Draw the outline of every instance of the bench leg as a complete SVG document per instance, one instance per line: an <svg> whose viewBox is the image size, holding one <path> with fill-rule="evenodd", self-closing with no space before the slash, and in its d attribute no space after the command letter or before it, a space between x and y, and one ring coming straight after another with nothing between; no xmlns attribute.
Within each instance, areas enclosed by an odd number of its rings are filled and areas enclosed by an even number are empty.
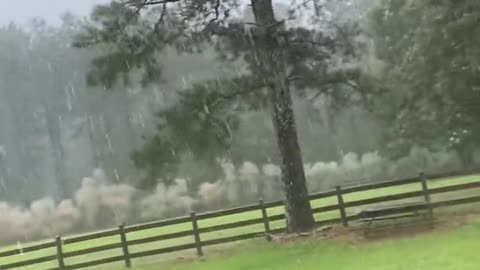
<svg viewBox="0 0 480 270"><path fill-rule="evenodd" d="M427 225L430 229L434 229L434 221L433 216L428 213L425 213L422 215L424 219L425 222L426 220Z"/></svg>
<svg viewBox="0 0 480 270"><path fill-rule="evenodd" d="M434 222L434 218L432 214L431 216L428 212L427 217L428 221L427 221L430 228L430 229L434 229L435 225Z"/></svg>
<svg viewBox="0 0 480 270"><path fill-rule="evenodd" d="M368 238L369 236L369 230L370 232L369 227L368 227L364 230L364 234L363 232L364 236L364 238Z"/></svg>
<svg viewBox="0 0 480 270"><path fill-rule="evenodd" d="M373 219L369 219L367 223L366 224L366 229L364 231L364 237L367 238L368 238L370 234L370 230L373 222Z"/></svg>

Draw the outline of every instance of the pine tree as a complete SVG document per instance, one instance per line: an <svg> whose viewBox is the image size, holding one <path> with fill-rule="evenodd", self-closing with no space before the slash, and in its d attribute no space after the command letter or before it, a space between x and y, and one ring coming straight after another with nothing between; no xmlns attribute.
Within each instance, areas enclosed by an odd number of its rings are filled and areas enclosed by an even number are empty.
<svg viewBox="0 0 480 270"><path fill-rule="evenodd" d="M130 0L112 2L108 5L98 6L92 14L93 23L86 26L83 34L77 36L74 46L108 48L107 52L93 60L88 80L92 84L101 84L111 88L120 78L123 83L138 83L145 85L161 81L161 62L158 53L173 45L181 52L200 52L212 46L224 63L244 63L248 68L222 79L210 79L195 84L180 93L178 104L166 112L160 114L162 122L159 126L159 133L143 150L134 155L134 161L146 168L153 168L159 160L167 171L178 158L178 153L184 153L204 159L213 159L230 146L230 137L238 122L238 112L269 107L279 150L288 226L289 232L299 232L311 230L315 224L308 196L301 151L298 141L291 91L296 90L299 94L313 87L325 92L329 89L328 85L355 79L358 74L354 71L337 71L330 74L327 64L334 54L351 55L353 51L336 31L330 35L309 28L297 26L287 28L287 21L276 18L272 0L250 0L247 8L253 15L253 21L244 21L232 18L234 13L242 10L242 0ZM164 158L154 157L161 152L169 152ZM347 32L355 32L355 27L346 27ZM183 143L171 143L179 140Z"/></svg>

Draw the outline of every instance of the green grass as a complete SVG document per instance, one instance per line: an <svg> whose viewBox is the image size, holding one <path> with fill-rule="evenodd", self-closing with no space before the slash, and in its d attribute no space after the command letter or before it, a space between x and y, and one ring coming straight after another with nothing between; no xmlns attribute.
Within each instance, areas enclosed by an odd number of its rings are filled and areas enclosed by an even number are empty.
<svg viewBox="0 0 480 270"><path fill-rule="evenodd" d="M440 232L400 240L390 239L367 244L353 244L346 242L331 242L327 240L312 239L301 243L289 244L271 244L259 241L252 242L238 249L234 248L231 254L218 254L208 258L203 262L166 263L159 265L144 266L134 269L143 270L165 269L174 270L242 270L246 269L253 270L311 270L324 269L347 270L411 270L415 269L424 270L476 270L480 268L480 261L478 253L478 239L480 239L480 221L477 221L454 231L440 233Z"/></svg>
<svg viewBox="0 0 480 270"><path fill-rule="evenodd" d="M392 194L396 194L421 189L420 183L379 189L372 191L366 191L349 194L344 197L346 202ZM202 228L216 225L257 218L262 217L259 210L250 212L205 220L200 220L198 225ZM182 231L191 229L191 223L180 224L130 233L127 236L129 240ZM261 232L263 229L263 224L249 226L218 232L206 233L201 235L202 240L207 240L237 235L254 232ZM130 253L141 251L155 249L189 243L193 243L193 237L184 237L181 238L157 242L130 247ZM113 236L64 246L64 252L78 250L113 243L117 243L120 241L118 236ZM29 253L22 255L0 258L0 265L2 265L55 254L55 248ZM98 253L65 259L67 265L104 258L121 255L121 249ZM431 188L446 186L464 183L475 182L480 180L479 176L464 177L428 182ZM432 197L432 201L439 201L447 199L471 196L475 191L477 195L479 190L474 190L436 195ZM312 201L312 207L319 207L338 203L335 196L328 198ZM320 213L315 215L316 220L322 220L340 217L338 211L330 211L332 212ZM50 262L22 268L26 270L39 270L51 268L56 266L56 262ZM178 254L171 255L162 255L158 257L134 260L134 263L150 262L159 258L175 258ZM283 207L277 207L268 209L268 214L272 215L284 213ZM276 221L271 224L272 228L279 228L285 226L285 221ZM354 214L355 208L347 209L349 214ZM187 254L194 254L194 251L186 251ZM1 250L15 248L15 246L7 248L2 248ZM419 198L413 200L421 200L420 196ZM221 249L224 245L217 247ZM120 265L123 263L119 262L116 264ZM106 267L100 267L102 270Z"/></svg>

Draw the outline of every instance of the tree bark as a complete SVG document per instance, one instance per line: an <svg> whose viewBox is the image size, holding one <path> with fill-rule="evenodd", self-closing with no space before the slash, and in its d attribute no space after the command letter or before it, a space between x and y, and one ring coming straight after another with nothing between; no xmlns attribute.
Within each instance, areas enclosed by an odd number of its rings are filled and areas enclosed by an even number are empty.
<svg viewBox="0 0 480 270"><path fill-rule="evenodd" d="M61 135L61 129L58 117L52 110L48 104L44 101L44 105L46 116L46 128L48 132L48 137L50 142L52 157L54 164L55 172L56 186L52 188L52 192L56 197L57 200L62 200L68 197L66 183L67 182L64 163L65 155Z"/></svg>
<svg viewBox="0 0 480 270"><path fill-rule="evenodd" d="M272 4L272 0L251 0L252 7L255 19L260 36L261 44L259 44L258 55L259 65L266 84L269 90L269 95L272 108L272 119L274 126L279 150L281 157L282 182L284 187L287 224L288 231L291 233L308 231L314 228L315 224L311 207L308 196L308 192L300 146L299 146L292 101L291 94L286 72L286 67L282 47L281 32L284 28L283 23L276 21Z"/></svg>
<svg viewBox="0 0 480 270"><path fill-rule="evenodd" d="M456 146L456 151L459 157L462 164L463 169L469 169L474 167L474 157L475 153L474 151L475 147L472 145L467 143L466 145L461 145L457 147Z"/></svg>

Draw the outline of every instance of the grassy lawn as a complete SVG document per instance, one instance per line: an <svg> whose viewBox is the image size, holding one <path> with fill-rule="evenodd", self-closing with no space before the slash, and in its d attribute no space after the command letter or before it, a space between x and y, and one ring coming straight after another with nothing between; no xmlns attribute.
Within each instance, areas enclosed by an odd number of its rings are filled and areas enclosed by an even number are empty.
<svg viewBox="0 0 480 270"><path fill-rule="evenodd" d="M310 257L308 250L313 249L317 250L325 261L334 260L336 252L353 252L357 248L346 246L337 246L330 248L315 245L311 246L304 244L292 250L287 247L280 248L277 253L277 248L269 249L265 252L261 252L262 258L281 261L284 256L290 257L289 252L298 252L300 257L305 256L300 264L314 263L316 259ZM346 202L392 194L396 194L421 189L420 183L367 191L345 195ZM130 233L126 236L129 240L138 239L192 229L190 223L176 225ZM199 221L199 227L203 228L216 225L262 217L260 211L250 212L223 217ZM263 232L263 224L257 224L218 232L206 233L201 235L202 240L207 240L255 232ZM131 253L190 243L194 242L191 236L181 238L133 246L129 248ZM113 236L64 246L64 252L66 252L119 242L119 236ZM104 258L121 255L121 249L68 258L64 261L69 265ZM55 248L0 259L0 265L12 263L55 254ZM439 181L430 181L428 185L432 188L479 181L480 176L469 176L459 178L447 179ZM479 189L475 190L435 195L431 198L434 202L447 199L464 197L479 193ZM312 201L312 207L319 207L338 203L335 196L323 199ZM27 270L37 270L48 269L56 266L56 262L49 262L21 268ZM339 217L338 210L314 215L317 221ZM267 210L269 215L284 213L283 206ZM373 259L360 251L357 258L361 263L363 256L366 263ZM285 227L285 221L276 221L271 224L272 228ZM290 266L286 268L251 268L254 269L296 269L292 262L284 262ZM159 258L134 259L134 264L148 262ZM238 257L247 256L240 261L246 263L250 260L248 252ZM167 255L159 256L165 258L175 258L179 254ZM351 208L347 212L352 215L356 209ZM187 266L192 267L204 267L203 264ZM385 268L383 266L377 269L402 269L404 268ZM3 250L15 248L14 246L0 249ZM122 265L122 261L110 266ZM405 269L428 269L430 268L406 268ZM257 245L262 245L263 241L259 240ZM229 267L217 269L238 269ZM243 270L249 265L241 265ZM108 266L103 266L99 268L105 270ZM421 196L413 200L422 200ZM194 254L194 250L185 253ZM229 263L222 260L217 263ZM253 263L259 259L252 259ZM223 249L220 245L217 249ZM258 252L252 249L252 253ZM230 259L235 261L237 257Z"/></svg>
<svg viewBox="0 0 480 270"><path fill-rule="evenodd" d="M480 221L478 220L460 228L446 232L437 232L430 234L425 234L410 238L386 240L368 243L353 244L346 241L310 240L301 243L279 244L270 244L260 241L251 242L247 245L231 251L234 255L214 255L202 262L189 262L147 266L134 268L140 270L167 269L172 270L242 270L246 269L253 270L308 270L325 269L348 270L410 270L414 269L429 270L475 270L480 269L480 258L478 254L478 239L480 239Z"/></svg>

